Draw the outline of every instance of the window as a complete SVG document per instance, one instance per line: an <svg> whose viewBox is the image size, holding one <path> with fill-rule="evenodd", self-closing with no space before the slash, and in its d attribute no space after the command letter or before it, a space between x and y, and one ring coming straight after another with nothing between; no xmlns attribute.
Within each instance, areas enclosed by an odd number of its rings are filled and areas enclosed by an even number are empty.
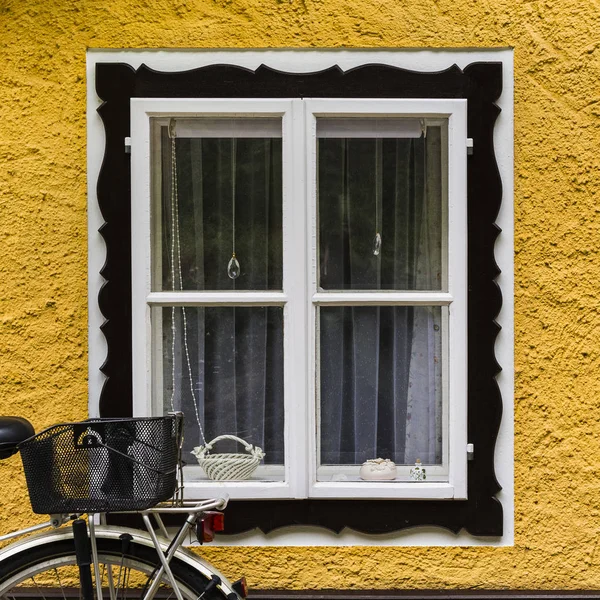
<svg viewBox="0 0 600 600"><path fill-rule="evenodd" d="M132 99L132 136L133 262L134 415L160 414L173 409L186 413L186 475L193 494L214 494L225 487L233 497L355 497L466 498L466 242L466 100L172 100ZM264 451L264 459L249 479L214 483L193 460L192 451L223 435L235 436ZM366 481L358 475L363 462L380 458L393 460L397 466L394 479ZM427 480L413 482L409 473L418 460L424 465ZM220 440L220 445L244 452L233 440Z"/></svg>
<svg viewBox="0 0 600 600"><path fill-rule="evenodd" d="M264 531L293 522L377 532L418 524L434 524L494 536L502 529L502 508L494 499L493 449L501 411L493 352L499 295L493 283L494 216L502 196L491 143L502 66L490 62L439 73L416 73L374 64L343 73L336 69L311 75L283 73L263 67L255 71L220 65L182 73L162 73L115 64L98 64L96 82L108 141L97 193L106 223L102 230L108 249L100 306L108 322L102 327L108 342L107 377L100 404L102 414L148 413L188 404L189 447L226 432L263 446L266 455L251 481L213 484L191 463L188 475L203 495L224 487L236 499L230 512L237 532L258 524ZM391 456L399 467L395 481L362 481L358 473L363 460ZM426 464L427 482L410 481L410 467L419 458ZM251 524L244 507L254 498L271 498L266 507L253 504ZM379 498L376 514L365 525L363 516L372 498ZM467 128L477 150L467 163ZM467 442L476 446L477 460L467 463ZM131 164L120 143L131 136ZM132 404L118 400L132 394Z"/></svg>

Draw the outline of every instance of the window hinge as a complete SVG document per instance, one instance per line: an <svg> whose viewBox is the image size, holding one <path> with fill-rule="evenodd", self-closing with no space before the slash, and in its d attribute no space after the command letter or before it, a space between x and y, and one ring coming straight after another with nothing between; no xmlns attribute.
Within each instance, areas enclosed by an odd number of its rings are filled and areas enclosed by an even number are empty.
<svg viewBox="0 0 600 600"><path fill-rule="evenodd" d="M471 461L474 460L474 444L472 443L468 443L467 446L467 460Z"/></svg>
<svg viewBox="0 0 600 600"><path fill-rule="evenodd" d="M467 138L466 141L467 153L468 155L472 155L473 153L473 139L471 138Z"/></svg>
<svg viewBox="0 0 600 600"><path fill-rule="evenodd" d="M126 154L130 154L131 152L131 137L125 137L124 143L125 147L125 152Z"/></svg>

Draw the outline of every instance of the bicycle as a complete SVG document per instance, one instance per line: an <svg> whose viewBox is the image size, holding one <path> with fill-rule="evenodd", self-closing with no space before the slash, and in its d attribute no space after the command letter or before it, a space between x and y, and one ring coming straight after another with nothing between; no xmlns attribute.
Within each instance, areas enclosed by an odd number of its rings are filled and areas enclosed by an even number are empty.
<svg viewBox="0 0 600 600"><path fill-rule="evenodd" d="M223 514L228 498L218 498L195 503L183 500L182 455L183 414L175 413L164 417L117 419L97 419L56 425L36 434L28 421L18 417L0 417L0 460L21 453L33 513L50 515L50 520L0 537L1 542L28 535L0 550L0 600L29 596L58 596L65 600L79 587L76 596L88 600L123 600L128 597L143 600L175 597L179 600L244 600L247 592L244 578L232 584L209 563L181 546L193 530L200 544L212 540L215 532L223 530ZM125 513L141 516L147 531L107 525L106 514ZM182 515L186 518L175 535L170 539L163 515ZM63 527L72 520L72 528Z"/></svg>

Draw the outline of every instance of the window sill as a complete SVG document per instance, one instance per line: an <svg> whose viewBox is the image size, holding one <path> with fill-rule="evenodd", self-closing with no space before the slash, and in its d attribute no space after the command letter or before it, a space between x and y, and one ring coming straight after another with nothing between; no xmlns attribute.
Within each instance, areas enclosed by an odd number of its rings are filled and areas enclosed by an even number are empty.
<svg viewBox="0 0 600 600"><path fill-rule="evenodd" d="M415 500L440 499L457 499L455 487L449 483L433 482L405 482L397 481L375 482L348 482L319 482L313 485L310 494L312 498L349 499L361 498L366 499L392 499Z"/></svg>
<svg viewBox="0 0 600 600"><path fill-rule="evenodd" d="M432 482L428 483L420 482L406 482L390 481L386 482L319 482L313 485L309 493L311 498L339 500L358 499L387 500L391 499L400 500L440 500L461 499L457 494L455 486L448 483ZM278 481L227 481L219 482L206 480L186 483L185 492L185 498L191 500L228 495L232 499L246 500L263 499L294 499L290 487L287 483Z"/></svg>
<svg viewBox="0 0 600 600"><path fill-rule="evenodd" d="M243 499L247 500L260 499L289 499L293 498L289 484L281 481L250 480L240 481L225 481L221 482L209 480L199 481L186 482L184 495L185 499L194 500L204 499L210 497L222 497L226 495L233 499Z"/></svg>

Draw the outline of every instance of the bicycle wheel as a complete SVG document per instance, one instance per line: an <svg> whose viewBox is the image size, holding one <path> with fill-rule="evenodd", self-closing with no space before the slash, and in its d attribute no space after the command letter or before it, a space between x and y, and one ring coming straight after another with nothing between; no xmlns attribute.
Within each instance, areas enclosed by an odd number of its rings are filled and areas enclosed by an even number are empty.
<svg viewBox="0 0 600 600"><path fill-rule="evenodd" d="M37 543L16 551L0 552L0 600L11 600L30 597L71 599L80 597L73 538L67 533L56 539L57 535L50 534L39 538ZM139 598L160 560L154 548L134 540L130 541L125 551L123 542L119 539L103 537L102 531L97 533L97 544L104 599L122 600ZM203 600L223 600L233 591L226 579L204 562L200 569L189 560L183 560L179 551L169 565L185 600L195 600L204 592L212 574L218 574L223 583L205 594ZM163 576L155 598L174 598L175 594L167 577Z"/></svg>

